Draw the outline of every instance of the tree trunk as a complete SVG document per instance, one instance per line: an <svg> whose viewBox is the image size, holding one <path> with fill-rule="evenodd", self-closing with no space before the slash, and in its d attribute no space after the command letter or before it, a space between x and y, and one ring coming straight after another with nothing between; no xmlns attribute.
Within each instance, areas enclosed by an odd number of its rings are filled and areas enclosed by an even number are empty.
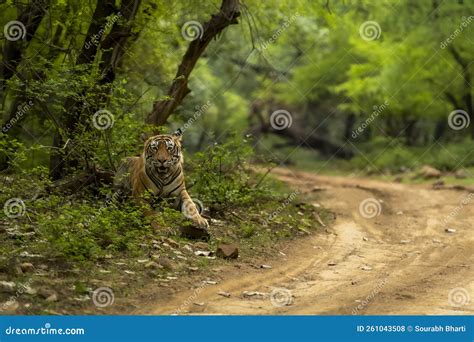
<svg viewBox="0 0 474 342"><path fill-rule="evenodd" d="M237 19L240 15L240 7L239 0L223 0L219 12L211 17L209 21L203 25L202 37L195 39L190 43L184 56L183 57L173 82L167 94L168 99L155 102L152 111L147 115L146 123L158 126L165 124L168 118L180 104L184 98L190 91L187 85L189 77L196 63L210 42L229 25L238 23Z"/></svg>
<svg viewBox="0 0 474 342"><path fill-rule="evenodd" d="M48 1L42 0L32 0L18 15L17 20L25 26L25 38L26 44L22 44L22 39L13 41L5 39L3 46L3 59L0 68L0 103L3 103L5 97L6 83L9 79L15 75L17 68L21 61L23 52L26 48L34 36L43 18L47 12L47 9L49 5Z"/></svg>
<svg viewBox="0 0 474 342"><path fill-rule="evenodd" d="M61 149L67 139L72 137L76 124L79 122L81 113L83 109L75 97L70 97L66 99L64 107L65 111L65 120L64 124L65 132L56 131L53 140L53 149L50 156L50 177L54 180L64 177L69 167L75 168L79 163L73 158L69 158L70 160L66 163L64 153ZM92 64L96 56L98 49L98 44L93 44L100 36L100 32L107 23L107 18L116 12L113 0L102 0L97 2L93 17L80 52L76 61L76 65Z"/></svg>

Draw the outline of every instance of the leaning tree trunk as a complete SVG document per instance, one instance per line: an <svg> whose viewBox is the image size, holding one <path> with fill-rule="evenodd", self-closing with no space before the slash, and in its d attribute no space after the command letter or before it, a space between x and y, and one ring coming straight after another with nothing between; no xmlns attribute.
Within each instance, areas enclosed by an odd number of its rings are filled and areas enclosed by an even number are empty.
<svg viewBox="0 0 474 342"><path fill-rule="evenodd" d="M210 42L227 27L230 25L238 23L237 19L240 15L240 5L239 0L223 0L219 12L211 17L209 21L203 25L202 37L195 39L190 43L184 56L183 57L173 82L168 91L166 100L157 101L154 105L152 111L147 115L146 123L158 126L165 124L168 118L174 111L184 98L190 91L187 85L189 77L196 63Z"/></svg>

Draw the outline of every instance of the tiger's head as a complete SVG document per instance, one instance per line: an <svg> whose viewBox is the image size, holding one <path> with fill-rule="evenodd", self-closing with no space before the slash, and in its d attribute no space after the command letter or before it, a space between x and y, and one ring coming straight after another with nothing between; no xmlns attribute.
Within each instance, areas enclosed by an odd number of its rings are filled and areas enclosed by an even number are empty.
<svg viewBox="0 0 474 342"><path fill-rule="evenodd" d="M146 167L156 172L161 176L165 176L173 172L183 164L183 158L181 144L182 133L179 128L174 134L162 134L151 137L145 142L143 155L146 165Z"/></svg>

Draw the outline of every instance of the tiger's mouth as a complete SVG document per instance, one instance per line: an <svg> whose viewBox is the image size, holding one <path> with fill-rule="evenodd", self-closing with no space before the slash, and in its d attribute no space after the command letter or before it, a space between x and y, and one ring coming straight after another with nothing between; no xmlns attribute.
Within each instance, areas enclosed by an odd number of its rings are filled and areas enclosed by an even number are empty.
<svg viewBox="0 0 474 342"><path fill-rule="evenodd" d="M168 172L169 168L165 166L161 165L162 166L157 166L156 169L158 173L160 173L164 174Z"/></svg>

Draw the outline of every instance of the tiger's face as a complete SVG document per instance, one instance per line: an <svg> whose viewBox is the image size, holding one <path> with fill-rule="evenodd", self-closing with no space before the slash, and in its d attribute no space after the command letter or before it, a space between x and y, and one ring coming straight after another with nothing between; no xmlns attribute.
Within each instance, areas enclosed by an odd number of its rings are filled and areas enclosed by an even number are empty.
<svg viewBox="0 0 474 342"><path fill-rule="evenodd" d="M183 160L181 145L181 136L179 132L174 134L168 135L162 134L150 138L145 142L144 151L144 156L147 167L158 173L160 176L164 176L174 171L182 164Z"/></svg>

